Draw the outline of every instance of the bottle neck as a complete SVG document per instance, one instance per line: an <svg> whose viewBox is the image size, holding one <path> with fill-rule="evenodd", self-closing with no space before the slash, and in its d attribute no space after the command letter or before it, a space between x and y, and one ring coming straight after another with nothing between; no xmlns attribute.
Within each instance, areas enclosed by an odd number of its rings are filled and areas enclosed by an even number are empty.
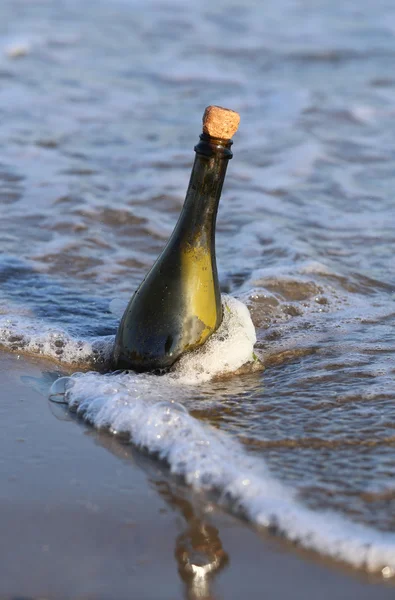
<svg viewBox="0 0 395 600"><path fill-rule="evenodd" d="M177 227L177 233L189 245L193 246L213 242L214 240L217 211L228 162L233 156L230 148L233 141L213 138L205 134L200 134L200 142L194 147L196 155L182 212Z"/></svg>

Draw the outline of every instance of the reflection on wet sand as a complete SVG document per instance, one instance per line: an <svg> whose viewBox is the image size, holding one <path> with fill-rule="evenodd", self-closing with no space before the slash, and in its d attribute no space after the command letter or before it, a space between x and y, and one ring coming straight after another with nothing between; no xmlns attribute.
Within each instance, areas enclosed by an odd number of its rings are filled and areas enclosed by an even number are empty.
<svg viewBox="0 0 395 600"><path fill-rule="evenodd" d="M171 508L182 516L182 531L176 537L174 543L174 555L177 562L179 575L184 585L184 592L186 600L210 600L216 597L212 594L212 588L216 577L230 562L229 556L223 548L218 529L210 523L204 511L204 506L196 506L186 497L190 491L171 476L165 466L156 462L123 441L121 436L117 437L106 432L88 429L85 434L94 439L95 443L119 458L128 460L142 469L147 475L148 481ZM49 408L56 418L62 420L79 420L76 416L69 412L65 406L48 401Z"/></svg>
<svg viewBox="0 0 395 600"><path fill-rule="evenodd" d="M197 514L203 510L195 506L184 496L189 492L171 479L165 467L156 463L130 446L124 444L105 432L92 431L87 431L87 435L94 437L96 443L118 456L131 459L147 473L149 481L169 506L183 517L183 531L176 537L174 553L178 566L178 572L185 586L185 599L190 600L200 599L207 600L214 598L211 591L214 579L229 563L229 557L222 546L218 529L209 523L207 519Z"/></svg>
<svg viewBox="0 0 395 600"><path fill-rule="evenodd" d="M178 564L178 570L181 577L186 585L186 596L188 600L201 599L208 599L212 598L210 591L212 579L228 564L229 560L228 556L222 547L218 529L195 518L195 522L189 524L187 531L177 537L175 554Z"/></svg>
<svg viewBox="0 0 395 600"><path fill-rule="evenodd" d="M229 562L229 557L222 547L218 529L197 515L191 503L184 498L172 491L171 485L167 482L163 482L163 484L157 487L163 498L174 508L180 511L185 520L186 526L184 531L176 537L175 548L175 555L178 565L178 571L186 587L186 596L188 600L213 598L210 592L212 581Z"/></svg>

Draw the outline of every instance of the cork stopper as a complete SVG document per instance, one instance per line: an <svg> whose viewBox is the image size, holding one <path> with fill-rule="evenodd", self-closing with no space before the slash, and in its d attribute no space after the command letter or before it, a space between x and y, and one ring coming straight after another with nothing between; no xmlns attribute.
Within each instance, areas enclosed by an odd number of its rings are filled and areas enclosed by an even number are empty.
<svg viewBox="0 0 395 600"><path fill-rule="evenodd" d="M217 106L208 106L205 110L203 117L203 133L204 133L212 137L219 138L227 140L231 139L234 134L237 130L240 121L240 117L238 113L229 109L224 108Z"/></svg>

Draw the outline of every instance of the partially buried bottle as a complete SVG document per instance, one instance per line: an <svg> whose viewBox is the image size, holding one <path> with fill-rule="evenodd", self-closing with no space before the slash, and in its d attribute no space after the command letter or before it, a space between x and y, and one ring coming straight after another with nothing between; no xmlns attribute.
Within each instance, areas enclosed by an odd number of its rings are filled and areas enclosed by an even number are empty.
<svg viewBox="0 0 395 600"><path fill-rule="evenodd" d="M203 118L203 132L200 136L200 141L195 147L196 155L183 208L174 230L165 248L131 299L121 320L116 337L113 359L114 369L132 369L136 371L161 370L168 368L184 353L201 346L219 326L222 320L222 308L215 254L215 229L218 206L228 162L231 157L231 138L237 130L240 118L237 112L211 105L205 111Z"/></svg>

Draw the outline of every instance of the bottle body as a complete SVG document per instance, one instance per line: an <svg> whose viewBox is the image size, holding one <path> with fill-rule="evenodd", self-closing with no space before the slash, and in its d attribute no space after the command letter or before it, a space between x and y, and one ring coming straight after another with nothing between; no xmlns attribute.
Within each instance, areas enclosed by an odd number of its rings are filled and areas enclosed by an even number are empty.
<svg viewBox="0 0 395 600"><path fill-rule="evenodd" d="M175 228L165 248L128 304L117 332L114 353L114 368L128 368L141 371L169 368L183 353L198 347L217 329L222 320L222 309L215 254L215 229L218 206L228 161L233 156L230 150L231 140L218 140L202 133L200 143L195 147L196 155L183 208Z"/></svg>

